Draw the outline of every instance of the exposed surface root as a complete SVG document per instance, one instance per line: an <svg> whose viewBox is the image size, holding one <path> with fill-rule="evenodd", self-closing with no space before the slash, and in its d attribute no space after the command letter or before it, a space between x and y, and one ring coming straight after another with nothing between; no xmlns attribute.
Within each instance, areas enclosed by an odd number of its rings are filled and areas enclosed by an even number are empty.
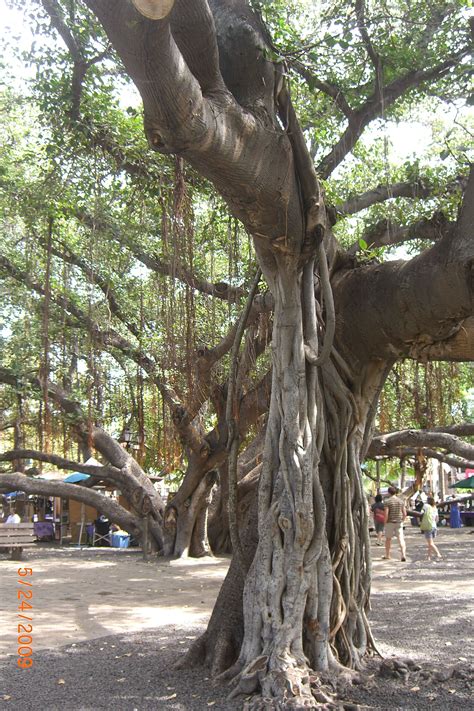
<svg viewBox="0 0 474 711"><path fill-rule="evenodd" d="M248 695L243 708L249 711L259 711L265 709L326 709L343 708L328 684L323 684L320 676L310 671L307 667L281 664L276 669L268 669L269 659L263 655L255 660L240 673L237 685L231 694L229 698L234 698L240 695Z"/></svg>

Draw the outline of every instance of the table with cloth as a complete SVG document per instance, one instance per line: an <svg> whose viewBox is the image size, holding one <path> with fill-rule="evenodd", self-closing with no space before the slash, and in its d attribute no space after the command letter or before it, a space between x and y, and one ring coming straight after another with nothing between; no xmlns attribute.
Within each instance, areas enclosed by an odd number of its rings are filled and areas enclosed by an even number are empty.
<svg viewBox="0 0 474 711"><path fill-rule="evenodd" d="M44 521L39 522L34 522L34 531L35 537L39 540L54 540L55 534L54 525L52 522Z"/></svg>

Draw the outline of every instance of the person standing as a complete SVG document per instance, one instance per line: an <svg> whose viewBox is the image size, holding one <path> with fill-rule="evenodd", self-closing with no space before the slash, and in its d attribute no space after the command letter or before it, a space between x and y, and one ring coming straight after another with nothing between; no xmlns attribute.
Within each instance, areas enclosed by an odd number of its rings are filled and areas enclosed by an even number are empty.
<svg viewBox="0 0 474 711"><path fill-rule="evenodd" d="M9 516L7 518L5 522L5 524L17 524L21 523L21 519L14 509L12 509Z"/></svg>
<svg viewBox="0 0 474 711"><path fill-rule="evenodd" d="M375 501L371 508L372 514L373 512L374 523L377 539L376 543L379 547L383 545L382 540L384 532L385 524L385 512L381 494L377 494L375 497Z"/></svg>
<svg viewBox="0 0 474 711"><path fill-rule="evenodd" d="M439 518L438 511L434 497L428 497L426 504L424 506L423 516L421 521L420 528L424 535L427 542L428 550L428 560L431 561L432 553L436 554L436 557L439 561L442 557L434 541L437 534L437 522Z"/></svg>
<svg viewBox="0 0 474 711"><path fill-rule="evenodd" d="M406 510L404 502L397 496L397 489L391 486L388 488L389 498L384 502L385 518L385 559L391 559L391 541L392 537L396 536L400 549L402 562L406 561L406 546L403 531L403 522L406 516Z"/></svg>
<svg viewBox="0 0 474 711"><path fill-rule="evenodd" d="M450 506L450 528L461 528L462 524L461 521L461 517L459 508L458 504L455 500Z"/></svg>

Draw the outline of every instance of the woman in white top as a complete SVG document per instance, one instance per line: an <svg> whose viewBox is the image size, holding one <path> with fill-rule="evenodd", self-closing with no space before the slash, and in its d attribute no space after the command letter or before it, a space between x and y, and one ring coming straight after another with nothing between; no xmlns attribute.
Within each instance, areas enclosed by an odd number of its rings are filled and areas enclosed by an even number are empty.
<svg viewBox="0 0 474 711"><path fill-rule="evenodd" d="M435 503L435 499L432 497L428 497L427 501L423 508L423 515L420 527L426 539L428 548L428 559L430 562L433 552L438 560L442 558L442 557L437 547L434 542L437 532L438 510Z"/></svg>

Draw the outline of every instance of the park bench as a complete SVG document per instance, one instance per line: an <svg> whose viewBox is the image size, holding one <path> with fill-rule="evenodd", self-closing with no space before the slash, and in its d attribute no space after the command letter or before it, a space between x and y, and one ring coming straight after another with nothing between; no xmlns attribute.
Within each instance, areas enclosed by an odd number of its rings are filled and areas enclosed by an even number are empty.
<svg viewBox="0 0 474 711"><path fill-rule="evenodd" d="M20 560L22 555L23 548L34 546L35 535L33 523L22 523L18 524L0 524L0 549L11 549L11 558L14 560Z"/></svg>

